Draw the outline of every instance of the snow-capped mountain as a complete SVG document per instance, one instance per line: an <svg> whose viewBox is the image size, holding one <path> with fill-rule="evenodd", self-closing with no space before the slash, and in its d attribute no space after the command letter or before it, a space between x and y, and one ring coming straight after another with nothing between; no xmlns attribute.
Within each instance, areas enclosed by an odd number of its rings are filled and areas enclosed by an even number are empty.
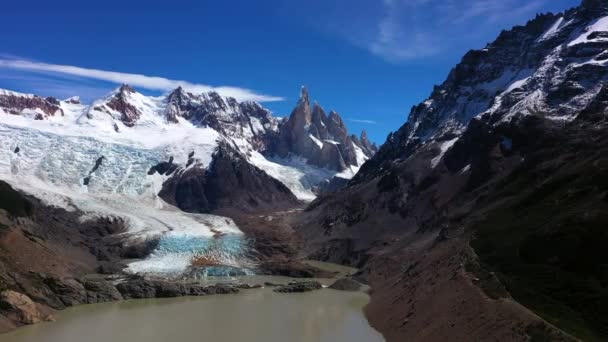
<svg viewBox="0 0 608 342"><path fill-rule="evenodd" d="M435 88L427 100L412 108L407 123L390 135L375 159L367 168L371 169L378 161L405 158L421 144L428 144L434 141L449 142L441 148L446 150L452 140L464 131L471 119L486 116L496 125L509 122L515 123L527 116L537 116L558 122L569 122L604 95L608 73L608 3L600 0L584 0L581 6L559 14L541 14L526 24L501 33L497 39L482 49L468 52L451 72L445 82Z"/></svg>
<svg viewBox="0 0 608 342"><path fill-rule="evenodd" d="M180 87L166 95L157 97L143 95L127 85L123 85L111 93L87 106L80 103L79 98L71 98L64 101L8 91L0 92L0 111L6 114L49 121L49 125L38 124L38 126L54 127L59 134L78 131L91 137L102 136L108 139L129 140L137 144L146 144L140 139L153 140L155 134L163 135L160 141L170 140L169 132L182 136L187 130L201 128L213 130L220 140L227 142L249 157L249 162L265 170L272 176L287 184L300 199L312 198L312 187L336 176L343 178L351 178L362 164L376 151L375 145L371 144L363 132L361 138L348 135L345 125L337 113L331 111L329 118L317 104L310 110L307 91L303 89L301 98L289 119L285 120L274 117L271 112L255 102L238 102L232 98L223 97L215 92L192 94ZM23 126L27 126L27 121L18 121ZM10 122L17 119L4 117Z"/></svg>
<svg viewBox="0 0 608 342"><path fill-rule="evenodd" d="M315 200L294 222L310 257L361 266L376 291L368 309L373 322L392 332L388 340L461 340L533 340L537 335L526 328L513 335L522 325L543 326L543 339L554 341L607 339L606 318L594 306L605 293L605 276L601 271L608 209L608 56L608 0L584 0L581 6L560 14L543 14L526 24L504 32L482 50L469 52L427 100L412 109L408 121L397 131L389 135L387 141L344 188ZM469 330L452 329L468 325L473 317L482 319L486 328ZM513 300L526 309L512 316L514 306L501 306ZM565 337L556 327L577 338ZM387 320L386 316L406 318Z"/></svg>
<svg viewBox="0 0 608 342"><path fill-rule="evenodd" d="M360 166L371 156L376 152L376 147L369 143L364 131L359 139L355 136L349 136L345 125L338 113L331 111L328 116L320 105L315 102L311 108L309 97L307 89L302 87L300 97L297 105L286 122L280 128L280 134L273 152L282 157L287 157L291 152L304 157L313 165L341 171Z"/></svg>
<svg viewBox="0 0 608 342"><path fill-rule="evenodd" d="M127 85L123 85L102 98L85 106L76 96L62 101L4 90L0 91L0 155L0 178L22 191L29 193L52 205L83 212L83 219L98 217L119 217L127 223L128 231L125 237L134 241L160 236L164 239L206 239L216 234L226 234L232 249L243 236L231 220L203 214L226 208L248 211L285 208L296 205L299 200L313 200L317 190L335 177L351 178L376 149L363 134L360 139L348 137L346 128L337 114L319 116L316 127L307 121L299 122L298 110L287 120L274 117L271 112L255 102L239 102L216 93L192 94L181 88L162 96L145 96ZM157 250L146 260L133 266L134 272L162 272L186 268L192 251L168 251ZM291 130L310 133L305 136L317 149L308 151L297 149L297 142L282 140ZM247 267L252 263L246 259L235 260L225 257L224 264ZM233 257L235 253L215 250L209 252ZM324 134L314 131L320 124L329 128ZM333 151L319 159L320 151ZM191 213L179 212L175 207Z"/></svg>

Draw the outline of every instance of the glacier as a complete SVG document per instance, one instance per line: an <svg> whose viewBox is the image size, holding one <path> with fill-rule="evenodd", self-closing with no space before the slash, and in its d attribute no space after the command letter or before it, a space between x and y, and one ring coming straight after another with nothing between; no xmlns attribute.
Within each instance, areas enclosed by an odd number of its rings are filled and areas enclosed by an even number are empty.
<svg viewBox="0 0 608 342"><path fill-rule="evenodd" d="M0 90L1 95L45 102L57 110L49 114L38 108L0 108L0 177L16 188L33 195L47 204L82 213L81 220L93 220L102 217L117 217L124 221L128 229L122 236L125 244L154 240L158 245L147 258L130 262L126 270L134 273L174 275L190 271L193 259L212 261L213 265L200 272L205 275L253 271L255 267L252 243L231 219L212 215L186 213L160 199L158 195L168 176L148 173L152 166L172 158L175 164L186 165L191 154L196 166L205 169L211 164L213 154L221 141L236 147L251 163L287 186L297 198L303 201L313 201L316 196L313 190L317 184L334 177L351 179L368 157L360 148L356 148L357 165L340 172L311 165L302 157L291 155L281 158L272 158L261 154L255 141L256 134L265 129L276 130L276 120L264 125L253 116L247 125L237 120L241 109L230 99L214 102L211 94L189 95L194 102L204 100L211 106L223 104L232 106L212 109L224 123L220 128L197 124L178 116L169 122L168 113L171 109L170 95L155 97L145 96L124 85L89 105L82 104L75 98L62 101L45 99L32 95ZM113 101L125 101L118 103L137 115L134 122L124 119Z"/></svg>
<svg viewBox="0 0 608 342"><path fill-rule="evenodd" d="M88 132L76 132L73 126L66 130L52 122L22 121L24 117L2 116L4 123L0 123L0 176L14 187L37 197L47 204L64 208L72 211L79 210L83 213L82 221L101 217L120 217L127 223L128 231L122 235L127 243L160 238L159 248L146 259L133 262L127 270L136 273L178 273L186 270L191 259L198 254L211 255L220 263L232 266L253 267L253 262L247 258L250 246L233 220L213 215L185 213L165 203L156 195L162 186L163 176L146 174L151 166L174 155L177 162L181 159L185 162L189 153L194 150L198 164L207 165L211 160L211 155L217 144L218 133L210 129L196 128L196 134L186 134L187 128L169 140L167 131L147 131L144 139L139 139L137 132L130 137L131 141L99 135L94 137ZM166 249L162 241L178 238L186 246L193 243L187 241L208 241L207 246L196 253L188 249ZM105 158L100 167L91 174L91 181L87 187L83 181L101 155ZM16 146L20 152L15 153Z"/></svg>

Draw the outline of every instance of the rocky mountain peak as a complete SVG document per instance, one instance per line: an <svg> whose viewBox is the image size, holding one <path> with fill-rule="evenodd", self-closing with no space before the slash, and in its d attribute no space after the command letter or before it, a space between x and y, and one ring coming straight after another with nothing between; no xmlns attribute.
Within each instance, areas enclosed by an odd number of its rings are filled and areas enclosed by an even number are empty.
<svg viewBox="0 0 608 342"><path fill-rule="evenodd" d="M132 87L127 84L123 84L119 87L118 92L118 93L122 95L123 94L135 93L135 91Z"/></svg>
<svg viewBox="0 0 608 342"><path fill-rule="evenodd" d="M362 130L360 134L360 140L366 140L368 139L367 134L365 130Z"/></svg>
<svg viewBox="0 0 608 342"><path fill-rule="evenodd" d="M74 104L81 104L80 97L78 96L75 96L68 98L64 100L63 101L67 103Z"/></svg>
<svg viewBox="0 0 608 342"><path fill-rule="evenodd" d="M301 86L300 92L299 103L303 102L308 103L310 102L307 88L303 85L304 86Z"/></svg>
<svg viewBox="0 0 608 342"><path fill-rule="evenodd" d="M357 139L353 139L349 134L343 120L337 112L332 111L327 115L321 106L315 101L311 110L309 95L307 90L304 86L300 93L300 97L288 120L280 128L280 135L277 147L270 152L286 157L291 154L297 155L306 158L309 164L341 171L351 166L360 166L363 160L368 158L373 154L373 150L364 148ZM358 156L357 147L364 155Z"/></svg>
<svg viewBox="0 0 608 342"><path fill-rule="evenodd" d="M189 97L188 93L180 86L179 86L168 94L167 97L168 102L175 100L183 99Z"/></svg>
<svg viewBox="0 0 608 342"><path fill-rule="evenodd" d="M141 116L142 112L135 106L131 103L130 98L131 95L136 94L136 91L127 84L122 84L118 90L109 100L105 105L110 109L120 114L120 121L122 121L125 126L130 127L134 126Z"/></svg>
<svg viewBox="0 0 608 342"><path fill-rule="evenodd" d="M25 94L0 89L0 114L2 113L14 115L21 115L31 117L37 120L42 120L48 117L59 115L63 117L64 113L59 101L53 97L49 97L43 98L35 95Z"/></svg>
<svg viewBox="0 0 608 342"><path fill-rule="evenodd" d="M557 121L571 121L592 102L608 79L608 20L606 12L608 2L604 0L584 0L580 7L557 15L543 14L523 25L502 32L495 41L489 44L484 49L469 51L449 74L445 82L435 88L428 99L412 108L407 123L390 135L374 159L390 160L406 158L419 147L434 141L441 141L461 134L473 118L487 116L496 125L519 121L528 116L536 116Z"/></svg>

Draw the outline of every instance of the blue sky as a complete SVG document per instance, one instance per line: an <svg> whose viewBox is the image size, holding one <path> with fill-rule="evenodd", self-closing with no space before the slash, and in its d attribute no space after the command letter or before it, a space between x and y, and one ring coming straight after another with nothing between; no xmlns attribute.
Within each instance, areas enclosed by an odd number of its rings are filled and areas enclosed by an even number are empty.
<svg viewBox="0 0 608 342"><path fill-rule="evenodd" d="M105 95L123 78L143 93L158 94L175 85L182 84L201 90L216 88L222 92L244 99L258 99L279 116L288 115L297 99L300 86L306 84L312 97L327 110L333 109L339 112L353 133L365 129L374 141L383 143L388 133L404 123L411 107L426 98L434 85L442 82L451 68L467 50L481 47L493 40L500 31L525 22L537 13L561 11L579 4L579 0L415 0L205 1L39 1L3 2L0 18L2 29L0 36L0 88L60 97L79 95L86 101Z"/></svg>

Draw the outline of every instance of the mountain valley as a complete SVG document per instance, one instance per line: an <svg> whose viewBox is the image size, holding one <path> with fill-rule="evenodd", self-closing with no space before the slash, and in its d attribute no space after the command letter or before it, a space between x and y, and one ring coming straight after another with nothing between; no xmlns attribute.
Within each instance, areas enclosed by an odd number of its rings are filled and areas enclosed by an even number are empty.
<svg viewBox="0 0 608 342"><path fill-rule="evenodd" d="M270 288L291 292L365 284L371 300L363 309L370 325L388 341L602 341L608 339L608 257L605 247L608 232L608 2L601 0L583 0L580 6L557 14L540 14L523 25L503 32L483 49L469 51L425 101L412 108L406 122L377 147L364 133L351 135L337 111L326 112L302 86L295 108L283 119L256 102L238 100L212 92L194 94L181 87L157 97L144 95L125 84L87 106L76 97L63 100L0 89L0 332L47 320L65 307L121 300L226 294ZM344 275L309 260L354 267L353 274ZM248 282L258 276L289 278L290 284L273 284L271 280Z"/></svg>

